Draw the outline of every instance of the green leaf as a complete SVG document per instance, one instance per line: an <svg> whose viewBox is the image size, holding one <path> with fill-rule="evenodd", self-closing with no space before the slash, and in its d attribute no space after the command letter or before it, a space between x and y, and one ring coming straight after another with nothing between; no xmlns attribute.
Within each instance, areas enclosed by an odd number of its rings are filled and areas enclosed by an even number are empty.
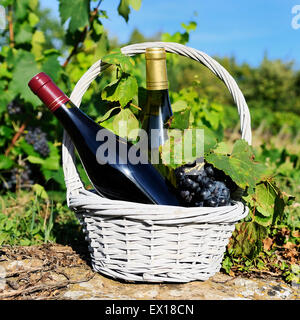
<svg viewBox="0 0 300 320"><path fill-rule="evenodd" d="M231 268L233 264L228 256L222 261L222 268L227 272L225 273L229 273Z"/></svg>
<svg viewBox="0 0 300 320"><path fill-rule="evenodd" d="M194 21L192 21L188 24L190 25L187 25L183 23L181 23L181 26L188 32L192 31L190 30L195 30L197 26L197 23Z"/></svg>
<svg viewBox="0 0 300 320"><path fill-rule="evenodd" d="M183 130L188 128L190 124L190 118L191 108L186 105L188 104L184 101L180 100L178 101L172 105L173 116L170 128L173 129L181 129Z"/></svg>
<svg viewBox="0 0 300 320"><path fill-rule="evenodd" d="M23 138L24 139L20 139L19 143L19 147L23 150L23 152L29 156L31 156L39 158L39 156L38 152L35 151L33 145L27 143L25 139Z"/></svg>
<svg viewBox="0 0 300 320"><path fill-rule="evenodd" d="M114 107L110 109L102 116L99 117L94 121L100 123L105 121L110 117L112 112L118 109L120 109L120 107Z"/></svg>
<svg viewBox="0 0 300 320"><path fill-rule="evenodd" d="M35 164L39 164L43 165L45 160L37 156L33 156L31 155L27 157L27 160L31 163Z"/></svg>
<svg viewBox="0 0 300 320"><path fill-rule="evenodd" d="M217 143L217 137L215 132L209 128L205 126L201 125L203 126L199 126L199 129L203 129L204 131L204 152L207 153L208 153L216 147Z"/></svg>
<svg viewBox="0 0 300 320"><path fill-rule="evenodd" d="M163 42L171 42L182 43L182 34L179 32L177 32L172 35L170 35L170 34L166 32L167 33L163 33L162 37L161 37Z"/></svg>
<svg viewBox="0 0 300 320"><path fill-rule="evenodd" d="M0 136L4 136L6 138L10 138L12 135L14 131L13 129L7 126L3 125L0 128Z"/></svg>
<svg viewBox="0 0 300 320"><path fill-rule="evenodd" d="M261 240L266 234L266 230L262 226L258 224L253 221L249 222L242 222L237 224L232 238L234 250L236 255L253 258L260 250L259 248L261 245Z"/></svg>
<svg viewBox="0 0 300 320"><path fill-rule="evenodd" d="M122 107L126 106L129 101L137 94L138 88L137 82L135 78L136 77L131 76L127 74L122 74L122 77L114 82L106 86L103 90L101 94L101 98L104 100L113 101L119 101L119 102L121 106Z"/></svg>
<svg viewBox="0 0 300 320"><path fill-rule="evenodd" d="M119 113L114 117L113 124L113 129L116 134L122 137L126 137L130 139L131 140L135 140L138 134L139 126L139 122L135 116L129 108L125 108L127 109L121 109Z"/></svg>
<svg viewBox="0 0 300 320"><path fill-rule="evenodd" d="M29 4L28 2L29 7L32 11L36 10L37 7L39 3L39 0L29 0Z"/></svg>
<svg viewBox="0 0 300 320"><path fill-rule="evenodd" d="M94 20L93 23L93 28L96 34L99 35L103 33L104 27L98 20Z"/></svg>
<svg viewBox="0 0 300 320"><path fill-rule="evenodd" d="M15 40L16 44L30 43L31 42L33 37L32 32L32 27L26 22L24 22L20 27L18 31L15 36Z"/></svg>
<svg viewBox="0 0 300 320"><path fill-rule="evenodd" d="M37 15L32 12L30 12L28 18L30 26L33 27L38 23L40 19Z"/></svg>
<svg viewBox="0 0 300 320"><path fill-rule="evenodd" d="M58 170L60 167L59 160L60 162L60 157L59 153L58 148L53 145L53 143L49 142L48 143L50 151L50 152L49 156L45 159L42 165L43 170L44 169L51 170Z"/></svg>
<svg viewBox="0 0 300 320"><path fill-rule="evenodd" d="M130 2L130 0L120 0L119 6L118 7L118 11L119 15L120 15L124 18L126 22L128 22L130 10L129 4Z"/></svg>
<svg viewBox="0 0 300 320"><path fill-rule="evenodd" d="M42 170L58 170L60 166L59 164L60 158L59 153L57 147L56 147L52 144L54 143L48 142L50 153L48 157L44 159L39 156L33 155L29 155L27 158L28 161L35 164L39 164L42 166Z"/></svg>
<svg viewBox="0 0 300 320"><path fill-rule="evenodd" d="M203 131L196 129L180 130L176 129L168 130L168 135L169 139L160 147L160 151L162 163L167 166L174 169L184 164L193 162L197 159L203 157L204 151L204 139Z"/></svg>
<svg viewBox="0 0 300 320"><path fill-rule="evenodd" d="M88 0L59 0L59 11L62 23L63 25L70 17L70 21L68 29L72 33L73 33L78 30L78 29L87 25L88 25L89 21L89 12L90 8L89 7L90 1Z"/></svg>
<svg viewBox="0 0 300 320"><path fill-rule="evenodd" d="M4 155L0 155L0 170L5 170L9 169L14 165L14 161Z"/></svg>
<svg viewBox="0 0 300 320"><path fill-rule="evenodd" d="M38 184L34 184L32 187L32 188L36 195L44 199L48 199L49 198L47 193L43 186L42 186Z"/></svg>
<svg viewBox="0 0 300 320"><path fill-rule="evenodd" d="M52 78L54 82L57 82L59 78L60 72L62 69L62 68L58 60L58 55L56 54L52 54L45 60L42 66L42 70Z"/></svg>
<svg viewBox="0 0 300 320"><path fill-rule="evenodd" d="M36 30L32 37L32 46L31 51L35 56L37 58L41 57L43 52L43 46L45 42L45 37L43 32L38 30Z"/></svg>
<svg viewBox="0 0 300 320"><path fill-rule="evenodd" d="M252 147L248 145L247 141L241 140L237 140L234 145L233 150L231 155L229 156L223 154L219 154L212 152L205 156L206 161L212 164L217 168L224 171L237 185L244 189L247 187L249 187L248 193L253 193L255 186L262 178L265 171L265 166L259 163L254 161L254 155Z"/></svg>
<svg viewBox="0 0 300 320"><path fill-rule="evenodd" d="M230 153L230 149L227 143L223 142L221 142L217 144L216 148L214 148L214 153L226 155Z"/></svg>
<svg viewBox="0 0 300 320"><path fill-rule="evenodd" d="M130 0L130 4L134 10L138 11L139 10L141 6L142 0Z"/></svg>
<svg viewBox="0 0 300 320"><path fill-rule="evenodd" d="M46 181L48 181L52 179L57 182L60 186L60 187L63 191L65 188L64 174L63 171L62 167L58 168L60 169L53 171L54 170L43 169L42 167L42 172L44 176Z"/></svg>
<svg viewBox="0 0 300 320"><path fill-rule="evenodd" d="M254 221L261 225L266 227L272 224L279 223L284 215L284 210L286 206L291 205L295 198L295 197L282 193L278 187L276 187L275 183L271 181L263 181L257 185L255 189L255 193L251 196L246 197L245 200L249 203L251 207L255 209Z"/></svg>
<svg viewBox="0 0 300 320"><path fill-rule="evenodd" d="M213 111L204 110L204 116L207 121L208 121L211 126L213 130L217 130L219 126L220 121L219 114L217 112Z"/></svg>
<svg viewBox="0 0 300 320"><path fill-rule="evenodd" d="M120 66L120 67L124 72L128 68L135 65L135 64L134 60L130 57L126 55L122 54L120 49L115 49L108 54L103 57L102 60L104 62L111 64Z"/></svg>
<svg viewBox="0 0 300 320"><path fill-rule="evenodd" d="M24 0L20 1L15 1L15 17L19 20L21 20L25 18L28 12L29 0Z"/></svg>
<svg viewBox="0 0 300 320"><path fill-rule="evenodd" d="M272 216L274 212L275 204L275 200L278 194L276 189L272 186L272 184L268 182L264 182L257 185L255 189L255 201L257 210L264 216L267 217Z"/></svg>
<svg viewBox="0 0 300 320"><path fill-rule="evenodd" d="M40 100L32 93L27 84L32 77L39 72L39 70L35 61L33 54L22 50L18 50L21 51L15 59L13 74L13 78L9 85L9 90L13 91L16 94L20 94L20 97L24 99L25 101L33 104L33 106L37 106L41 104Z"/></svg>

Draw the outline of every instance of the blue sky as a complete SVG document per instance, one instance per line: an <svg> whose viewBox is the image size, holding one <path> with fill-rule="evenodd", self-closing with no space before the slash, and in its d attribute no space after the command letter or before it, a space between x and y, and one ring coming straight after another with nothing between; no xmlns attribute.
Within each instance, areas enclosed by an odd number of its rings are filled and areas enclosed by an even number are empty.
<svg viewBox="0 0 300 320"><path fill-rule="evenodd" d="M133 29L138 28L143 34L150 36L158 32L167 32L172 33L183 30L180 25L182 22L187 23L192 20L198 23L197 29L191 33L188 45L211 55L228 56L235 55L238 62L247 62L253 65L258 65L266 52L270 59L280 58L285 61L295 60L297 68L300 68L300 28L296 30L292 28L291 21L296 14L292 14L292 8L296 5L300 4L300 0L192 0L143 0L139 11L131 10L130 18L128 23L117 14L118 0L103 0L100 8L107 11L109 19L102 21L110 36L117 37L121 41L127 41ZM41 0L42 7L49 7L53 9L53 14L58 16L58 0Z"/></svg>

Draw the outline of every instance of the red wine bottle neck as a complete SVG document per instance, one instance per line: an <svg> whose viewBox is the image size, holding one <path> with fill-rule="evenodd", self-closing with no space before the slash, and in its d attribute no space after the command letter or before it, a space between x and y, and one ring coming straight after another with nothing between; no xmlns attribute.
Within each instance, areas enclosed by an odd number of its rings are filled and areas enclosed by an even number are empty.
<svg viewBox="0 0 300 320"><path fill-rule="evenodd" d="M28 85L33 92L35 94L39 97L44 104L48 107L51 112L53 112L66 103L69 99L56 85L48 75L42 72L32 78L28 84Z"/></svg>

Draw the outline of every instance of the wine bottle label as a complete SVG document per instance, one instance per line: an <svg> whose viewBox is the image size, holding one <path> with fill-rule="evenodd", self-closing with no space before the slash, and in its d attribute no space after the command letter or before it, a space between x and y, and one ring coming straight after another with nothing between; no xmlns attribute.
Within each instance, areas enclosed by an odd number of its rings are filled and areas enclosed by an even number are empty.
<svg viewBox="0 0 300 320"><path fill-rule="evenodd" d="M166 66L166 53L164 48L146 48L145 54L146 62L146 84L148 90L163 90L168 89L167 69Z"/></svg>

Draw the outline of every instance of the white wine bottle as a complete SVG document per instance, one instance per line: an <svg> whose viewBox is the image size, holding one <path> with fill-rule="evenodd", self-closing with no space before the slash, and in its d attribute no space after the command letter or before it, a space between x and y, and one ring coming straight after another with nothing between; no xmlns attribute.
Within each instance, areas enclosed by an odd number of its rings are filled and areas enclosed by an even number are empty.
<svg viewBox="0 0 300 320"><path fill-rule="evenodd" d="M168 138L166 131L169 127L169 122L172 115L172 110L169 96L167 72L166 61L166 53L164 48L146 48L145 54L146 64L146 92L147 96L142 116L142 128L148 133L148 148L150 152L157 150Z"/></svg>

